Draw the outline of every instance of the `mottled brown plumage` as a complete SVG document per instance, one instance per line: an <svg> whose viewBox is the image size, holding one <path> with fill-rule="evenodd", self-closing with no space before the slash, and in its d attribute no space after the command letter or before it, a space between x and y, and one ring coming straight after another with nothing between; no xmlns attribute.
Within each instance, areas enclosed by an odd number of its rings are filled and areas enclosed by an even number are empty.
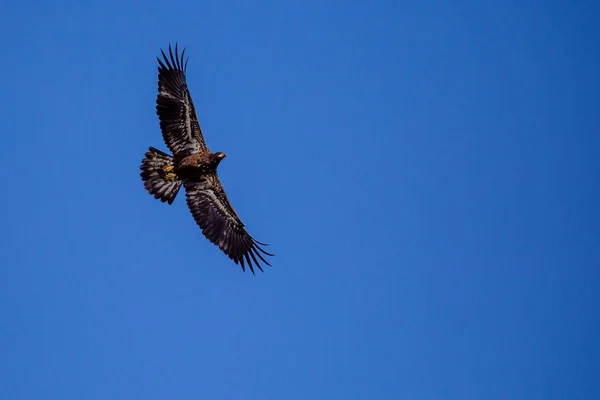
<svg viewBox="0 0 600 400"><path fill-rule="evenodd" d="M173 157L151 146L142 161L141 176L147 191L162 202L172 203L182 185L186 191L186 202L194 219L207 239L216 245L237 264L241 264L244 271L246 263L254 274L254 265L262 271L261 262L270 265L262 255L272 255L261 248L264 244L251 237L230 203L217 175L217 166L227 156L223 152L212 153L206 145L186 81L185 74L188 60L184 60L185 50L179 55L176 45L174 54L169 45L169 56L161 51L163 59L158 59L159 65L157 104L156 108L164 141L173 154Z"/></svg>

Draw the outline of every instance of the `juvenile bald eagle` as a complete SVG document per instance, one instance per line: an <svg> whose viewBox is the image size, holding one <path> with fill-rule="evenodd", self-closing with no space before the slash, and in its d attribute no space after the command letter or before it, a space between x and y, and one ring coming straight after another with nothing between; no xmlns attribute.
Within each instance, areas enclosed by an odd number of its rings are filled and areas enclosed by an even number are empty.
<svg viewBox="0 0 600 400"><path fill-rule="evenodd" d="M141 177L147 191L157 199L172 204L182 184L186 192L186 201L195 221L209 241L216 245L245 271L245 261L254 274L254 265L262 271L259 260L270 266L262 254L272 256L259 246L267 246L251 237L231 205L217 175L217 167L226 155L222 152L212 153L205 143L186 80L187 58L184 62L185 48L180 55L176 44L174 53L169 45L169 57L161 50L163 59L158 59L158 94L156 107L163 139L173 154L173 157L153 147L146 153L141 165Z"/></svg>

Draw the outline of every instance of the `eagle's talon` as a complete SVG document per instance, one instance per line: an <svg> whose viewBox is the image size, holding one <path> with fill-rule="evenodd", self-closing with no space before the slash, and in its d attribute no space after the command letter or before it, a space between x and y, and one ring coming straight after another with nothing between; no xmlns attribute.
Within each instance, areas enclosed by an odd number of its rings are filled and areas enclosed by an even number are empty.
<svg viewBox="0 0 600 400"><path fill-rule="evenodd" d="M169 173L173 171L174 169L174 165L169 165L165 167L164 168L165 173Z"/></svg>
<svg viewBox="0 0 600 400"><path fill-rule="evenodd" d="M175 182L176 180L177 175L174 173L167 173L165 177L168 180L172 182Z"/></svg>

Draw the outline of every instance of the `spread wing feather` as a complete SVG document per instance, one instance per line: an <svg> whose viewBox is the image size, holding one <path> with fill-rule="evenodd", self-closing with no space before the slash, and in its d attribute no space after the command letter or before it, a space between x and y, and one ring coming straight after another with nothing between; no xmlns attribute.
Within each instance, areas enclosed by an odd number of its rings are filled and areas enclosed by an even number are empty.
<svg viewBox="0 0 600 400"><path fill-rule="evenodd" d="M206 146L196 112L186 81L185 74L188 60L184 60L185 48L179 56L177 45L175 45L175 55L170 45L168 57L161 49L163 59L158 59L159 67L157 104L156 109L160 122L163 139L176 158L181 158L205 150Z"/></svg>
<svg viewBox="0 0 600 400"><path fill-rule="evenodd" d="M260 247L267 245L252 238L246 230L242 222L234 210L230 203L216 173L205 174L201 181L184 180L184 187L186 191L186 200L189 208L196 222L201 229L204 236L217 246L237 264L241 264L242 269L245 270L245 263L250 269L254 274L254 266L263 271L259 261L271 266L262 255L273 256Z"/></svg>

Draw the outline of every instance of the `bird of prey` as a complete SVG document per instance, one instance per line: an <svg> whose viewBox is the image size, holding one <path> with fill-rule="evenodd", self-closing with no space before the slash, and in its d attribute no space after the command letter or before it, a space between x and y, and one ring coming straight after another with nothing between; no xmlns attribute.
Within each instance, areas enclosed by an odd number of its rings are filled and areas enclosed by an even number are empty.
<svg viewBox="0 0 600 400"><path fill-rule="evenodd" d="M168 56L161 49L162 59L158 58L158 91L156 111L159 118L163 140L172 152L172 156L151 146L140 164L141 176L145 189L158 200L172 204L182 184L186 192L186 201L193 217L205 237L218 247L245 271L245 262L254 275L254 266L263 271L260 262L270 265L263 256L273 256L261 247L267 245L254 239L246 230L243 223L232 207L217 175L217 166L227 155L222 152L212 153L206 145L186 80L186 73L188 58L184 60L185 48L180 55L176 44L174 51L169 44Z"/></svg>

